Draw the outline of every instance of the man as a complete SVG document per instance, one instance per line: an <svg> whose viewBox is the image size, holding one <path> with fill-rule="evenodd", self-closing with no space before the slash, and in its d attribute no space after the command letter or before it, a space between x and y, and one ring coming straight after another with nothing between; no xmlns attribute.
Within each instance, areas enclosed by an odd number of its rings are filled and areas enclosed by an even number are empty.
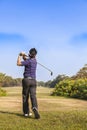
<svg viewBox="0 0 87 130"><path fill-rule="evenodd" d="M29 51L29 57L30 58L26 59L26 55L24 53L20 53L17 60L17 65L19 66L23 66L25 67L24 72L24 77L22 81L23 91L22 89L23 101L23 112L25 117L29 116L30 111L29 106L29 101L28 103L29 95L30 95L31 102L32 106L32 109L34 113L36 119L39 119L40 117L39 113L38 112L38 108L36 94L36 71L37 63L36 58L37 50L35 48L31 48ZM24 60L22 62L21 58L21 56Z"/></svg>

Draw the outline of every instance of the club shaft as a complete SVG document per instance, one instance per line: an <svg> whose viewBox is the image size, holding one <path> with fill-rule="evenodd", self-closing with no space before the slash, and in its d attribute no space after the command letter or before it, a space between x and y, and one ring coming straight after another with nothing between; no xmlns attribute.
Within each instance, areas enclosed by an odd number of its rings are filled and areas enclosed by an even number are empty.
<svg viewBox="0 0 87 130"><path fill-rule="evenodd" d="M50 69L38 62L37 63L44 68L52 73L52 71ZM29 56L25 54L26 57L30 57Z"/></svg>
<svg viewBox="0 0 87 130"><path fill-rule="evenodd" d="M36 62L44 68L51 72L52 72L50 69L38 62Z"/></svg>

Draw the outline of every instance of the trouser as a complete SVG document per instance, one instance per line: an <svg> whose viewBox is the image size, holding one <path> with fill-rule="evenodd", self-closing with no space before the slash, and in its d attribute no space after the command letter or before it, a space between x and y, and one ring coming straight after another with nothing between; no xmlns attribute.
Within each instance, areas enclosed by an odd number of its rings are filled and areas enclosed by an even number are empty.
<svg viewBox="0 0 87 130"><path fill-rule="evenodd" d="M31 100L32 109L35 108L39 109L38 108L36 94L36 80L35 79L31 79L25 78L22 80L22 84L23 88L22 91L23 105L23 113L25 114L29 114L30 111L29 106L29 100L28 102L29 99L29 95Z"/></svg>

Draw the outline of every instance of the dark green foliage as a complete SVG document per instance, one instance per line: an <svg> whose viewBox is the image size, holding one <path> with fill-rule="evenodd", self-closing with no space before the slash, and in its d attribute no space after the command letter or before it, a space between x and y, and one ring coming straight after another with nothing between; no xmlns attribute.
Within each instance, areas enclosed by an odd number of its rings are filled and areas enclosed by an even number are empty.
<svg viewBox="0 0 87 130"><path fill-rule="evenodd" d="M47 87L54 88L56 84L57 83L58 83L63 80L69 78L68 76L62 75L58 75L53 81L49 80L50 81L45 82L45 86Z"/></svg>
<svg viewBox="0 0 87 130"><path fill-rule="evenodd" d="M56 83L58 83L67 77L64 75L59 75L51 82L50 87L53 88L55 87Z"/></svg>
<svg viewBox="0 0 87 130"><path fill-rule="evenodd" d="M52 82L50 79L49 81L45 82L45 86L47 87L51 87L50 86Z"/></svg>
<svg viewBox="0 0 87 130"><path fill-rule="evenodd" d="M58 83L63 80L69 78L68 76L63 75L59 75L52 81L50 80L46 82L40 81L38 81L38 86L42 86L46 87L53 88L55 87L56 83Z"/></svg>

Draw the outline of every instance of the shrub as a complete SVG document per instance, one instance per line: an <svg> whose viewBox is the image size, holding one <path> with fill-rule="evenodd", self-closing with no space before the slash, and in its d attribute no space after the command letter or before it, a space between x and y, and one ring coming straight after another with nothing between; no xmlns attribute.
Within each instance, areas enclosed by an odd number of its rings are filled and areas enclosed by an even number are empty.
<svg viewBox="0 0 87 130"><path fill-rule="evenodd" d="M0 96L6 96L6 91L0 88Z"/></svg>
<svg viewBox="0 0 87 130"><path fill-rule="evenodd" d="M55 88L52 94L52 95L63 96L67 96L75 98L84 99L86 99L87 101L87 79L75 79L77 80L70 79L66 79L56 84Z"/></svg>

